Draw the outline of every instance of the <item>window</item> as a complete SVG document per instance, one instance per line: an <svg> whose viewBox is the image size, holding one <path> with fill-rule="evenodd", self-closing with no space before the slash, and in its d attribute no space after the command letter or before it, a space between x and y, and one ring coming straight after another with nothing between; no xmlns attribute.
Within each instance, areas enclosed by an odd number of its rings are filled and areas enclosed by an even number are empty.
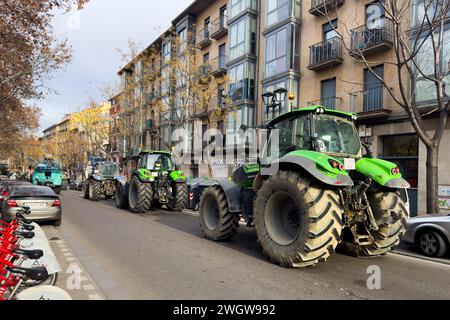
<svg viewBox="0 0 450 320"><path fill-rule="evenodd" d="M242 126L242 125L249 126L253 126L254 111L254 107L251 105L246 105L241 107L237 110L230 110L227 115L227 133L237 133Z"/></svg>
<svg viewBox="0 0 450 320"><path fill-rule="evenodd" d="M417 103L425 104L434 102L437 98L437 94L435 84L431 81L425 78L425 74L434 78L435 55L434 54L432 39L430 37L423 42L423 38L417 42L421 47L417 55L416 62L418 68L415 81L415 96ZM445 95L450 97L450 75L448 71L450 67L450 29L444 30L443 45L440 60L441 58L441 65L440 67L442 76L444 76L444 81Z"/></svg>
<svg viewBox="0 0 450 320"><path fill-rule="evenodd" d="M442 8L437 8L443 6L441 5L447 2L444 0L416 0L411 4L410 27L419 27L423 24L427 24L425 13L427 13L428 18L431 20L435 20L436 22L442 19L441 15L443 12ZM450 15L450 9L446 14L448 18Z"/></svg>
<svg viewBox="0 0 450 320"><path fill-rule="evenodd" d="M266 27L268 27L282 21L286 19L290 16L290 9L292 0L267 0L267 20Z"/></svg>
<svg viewBox="0 0 450 320"><path fill-rule="evenodd" d="M271 109L269 114L268 115L266 106L264 106L265 110L264 113L264 117L265 117L267 121L269 121L286 112L287 110L287 101L285 101L282 105L280 109L276 110ZM287 85L287 81L283 80L284 81L276 83L265 87L263 90L264 93L269 92L273 92L278 89L282 88L284 89L288 89Z"/></svg>
<svg viewBox="0 0 450 320"><path fill-rule="evenodd" d="M204 37L205 39L209 39L210 27L210 17L209 17L205 19L204 24Z"/></svg>
<svg viewBox="0 0 450 320"><path fill-rule="evenodd" d="M210 57L209 53L207 53L203 55L203 62L204 64L208 63L210 59L208 58Z"/></svg>
<svg viewBox="0 0 450 320"><path fill-rule="evenodd" d="M219 46L219 68L226 68L226 44L222 44L224 45Z"/></svg>
<svg viewBox="0 0 450 320"><path fill-rule="evenodd" d="M384 27L385 19L385 8L383 4L385 0L378 0L373 2L366 5L366 27L369 29L377 29L382 28Z"/></svg>
<svg viewBox="0 0 450 320"><path fill-rule="evenodd" d="M168 63L170 61L171 51L171 44L170 42L166 42L168 43L163 44L163 63Z"/></svg>
<svg viewBox="0 0 450 320"><path fill-rule="evenodd" d="M288 60L288 47L291 43L287 41L288 37L288 28L284 28L271 35L266 38L266 53L265 74L265 78L287 71L289 69Z"/></svg>
<svg viewBox="0 0 450 320"><path fill-rule="evenodd" d="M226 5L220 8L220 17L219 21L220 25L220 29L222 29L226 27L227 23L227 7Z"/></svg>
<svg viewBox="0 0 450 320"><path fill-rule="evenodd" d="M324 41L329 40L338 36L337 30L338 26L338 20L336 19L328 23L324 24L323 27L323 39Z"/></svg>
<svg viewBox="0 0 450 320"><path fill-rule="evenodd" d="M243 18L234 24L230 28L230 60L235 59L247 54L256 54L256 20L253 18L248 16Z"/></svg>
<svg viewBox="0 0 450 320"><path fill-rule="evenodd" d="M233 18L237 16L243 12L248 9L256 10L257 8L256 0L230 0L230 18Z"/></svg>
<svg viewBox="0 0 450 320"><path fill-rule="evenodd" d="M186 50L187 46L187 32L185 28L178 33L179 49L178 51L180 55L181 54Z"/></svg>
<svg viewBox="0 0 450 320"><path fill-rule="evenodd" d="M334 79L325 80L321 82L321 103L324 107L332 109L336 109L336 78L332 78Z"/></svg>
<svg viewBox="0 0 450 320"><path fill-rule="evenodd" d="M251 62L244 62L229 69L229 94L232 100L232 101L249 100L253 100L255 97L255 64Z"/></svg>
<svg viewBox="0 0 450 320"><path fill-rule="evenodd" d="M381 66L373 67L372 70L366 69L364 71L364 96L363 107L365 112L383 109L383 84L378 78L379 76L382 80L384 77L384 67L382 64Z"/></svg>

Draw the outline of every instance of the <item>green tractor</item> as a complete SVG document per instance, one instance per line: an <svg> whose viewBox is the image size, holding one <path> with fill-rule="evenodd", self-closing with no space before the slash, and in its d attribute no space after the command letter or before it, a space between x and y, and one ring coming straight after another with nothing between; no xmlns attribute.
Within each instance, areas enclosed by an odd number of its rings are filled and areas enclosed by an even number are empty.
<svg viewBox="0 0 450 320"><path fill-rule="evenodd" d="M205 183L199 205L201 229L207 238L214 241L223 241L232 238L238 229L241 218L254 228L263 251L272 261L284 267L309 267L325 261L338 250L357 257L374 257L386 254L398 245L406 230L405 225L409 215L408 195L405 190L411 186L403 179L397 164L373 158L368 147L362 145L354 122L357 118L355 114L326 109L320 105L290 112L271 121L267 127L270 133L265 144L268 164L256 163L235 167L232 178L216 179ZM279 153L271 155L271 145L276 144L275 131L279 133Z"/></svg>
<svg viewBox="0 0 450 320"><path fill-rule="evenodd" d="M132 172L129 182L123 178L116 180L116 195L115 193L116 205L119 208L129 208L132 213L142 213L149 210L163 206L166 206L169 211L175 211L179 212L183 210L187 207L188 199L188 191L185 174L181 171L177 170L169 152L157 151L142 151L136 159L138 162L137 169Z"/></svg>
<svg viewBox="0 0 450 320"><path fill-rule="evenodd" d="M89 199L96 202L102 198L107 199L111 199L115 194L115 180L120 179L119 172L119 166L117 163L104 161L100 158L92 158L87 166L86 171L87 180L82 182L82 188L81 197L85 199Z"/></svg>

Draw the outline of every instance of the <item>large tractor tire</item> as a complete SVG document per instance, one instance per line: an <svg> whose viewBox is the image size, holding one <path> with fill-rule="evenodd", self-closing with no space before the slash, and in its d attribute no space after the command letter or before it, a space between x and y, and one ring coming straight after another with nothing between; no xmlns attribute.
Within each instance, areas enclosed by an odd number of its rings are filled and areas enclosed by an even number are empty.
<svg viewBox="0 0 450 320"><path fill-rule="evenodd" d="M153 198L153 189L151 183L144 183L140 181L138 177L134 176L130 182L129 193L129 207L131 212L136 213L143 213L146 211L150 210Z"/></svg>
<svg viewBox="0 0 450 320"><path fill-rule="evenodd" d="M254 222L258 238L264 252L272 261L284 267L292 267L296 268L314 266L325 261L334 253L337 246L341 240L343 227L343 209L340 204L338 192L316 184L312 182L311 178L303 176L296 172L286 171L281 171L276 175L271 177L264 182L255 201L254 212Z"/></svg>
<svg viewBox="0 0 450 320"><path fill-rule="evenodd" d="M100 199L101 193L101 186L100 182L93 180L92 179L89 183L89 196L90 200L94 201L98 201Z"/></svg>
<svg viewBox="0 0 450 320"><path fill-rule="evenodd" d="M115 199L116 207L122 209L127 209L129 205L128 192L129 194L129 186L128 184L124 185L121 183L116 184Z"/></svg>
<svg viewBox="0 0 450 320"><path fill-rule="evenodd" d="M89 199L89 184L87 182L83 182L85 183L82 183L81 193L81 197L84 199Z"/></svg>
<svg viewBox="0 0 450 320"><path fill-rule="evenodd" d="M186 183L176 183L174 189L173 199L168 202L167 206L169 211L181 212L182 211L186 209L188 204L188 188Z"/></svg>
<svg viewBox="0 0 450 320"><path fill-rule="evenodd" d="M345 252L358 257L375 257L384 255L396 248L400 243L402 238L406 232L406 224L409 214L407 206L402 198L400 191L390 190L386 190L375 193L368 193L369 202L379 229L378 231L372 230L368 231L373 240L372 244L360 245L346 245Z"/></svg>
<svg viewBox="0 0 450 320"><path fill-rule="evenodd" d="M201 196L199 208L200 222L201 228L206 238L213 241L223 241L231 239L236 233L239 226L240 217L235 213L230 212L226 196L222 189L219 187L212 187L205 190Z"/></svg>

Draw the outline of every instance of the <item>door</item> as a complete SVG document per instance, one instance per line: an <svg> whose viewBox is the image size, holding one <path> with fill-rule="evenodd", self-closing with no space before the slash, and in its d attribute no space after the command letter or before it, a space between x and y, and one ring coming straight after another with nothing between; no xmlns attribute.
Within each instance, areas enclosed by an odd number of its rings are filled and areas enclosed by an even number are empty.
<svg viewBox="0 0 450 320"><path fill-rule="evenodd" d="M367 68L364 72L364 87L363 108L364 112L374 111L383 109L383 84L377 77L384 79L384 66L379 66L372 68L372 71Z"/></svg>
<svg viewBox="0 0 450 320"><path fill-rule="evenodd" d="M226 45L224 44L220 46L219 47L219 68L221 69L225 69L226 65Z"/></svg>
<svg viewBox="0 0 450 320"><path fill-rule="evenodd" d="M336 109L336 78L331 79L327 80L321 82L321 104L325 107L331 109Z"/></svg>

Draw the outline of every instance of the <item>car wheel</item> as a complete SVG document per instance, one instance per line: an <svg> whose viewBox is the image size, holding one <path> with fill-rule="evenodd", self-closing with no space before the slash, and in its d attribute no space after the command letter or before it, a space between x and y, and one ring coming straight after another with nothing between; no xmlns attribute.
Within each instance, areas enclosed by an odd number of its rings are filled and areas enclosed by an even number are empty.
<svg viewBox="0 0 450 320"><path fill-rule="evenodd" d="M445 254L447 250L447 246L445 241L442 236L438 233L430 230L431 231L426 231L420 234L418 238L418 245L422 253L427 256L432 257L441 257Z"/></svg>

